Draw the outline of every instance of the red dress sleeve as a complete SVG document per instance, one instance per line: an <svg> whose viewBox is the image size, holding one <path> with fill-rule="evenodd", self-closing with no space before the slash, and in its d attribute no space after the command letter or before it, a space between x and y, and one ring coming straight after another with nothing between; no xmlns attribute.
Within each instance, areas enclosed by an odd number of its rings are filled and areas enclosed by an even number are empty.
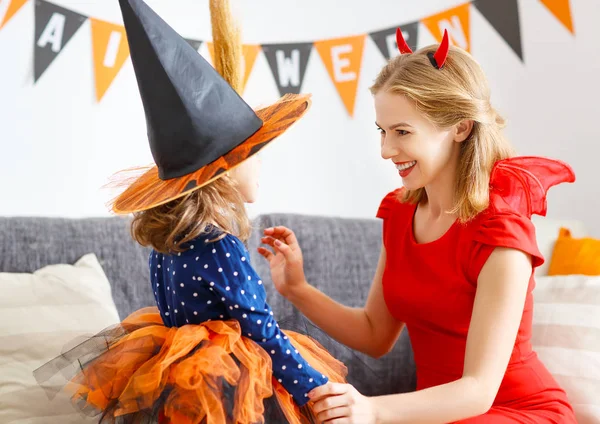
<svg viewBox="0 0 600 424"><path fill-rule="evenodd" d="M471 275L472 281L476 282L478 276L482 268L493 251L497 247L510 248L520 250L531 256L533 268L540 266L544 263L544 258L538 248L536 238L534 225L530 219L524 216L514 213L505 212L501 213L493 213L483 219L474 234L474 245L469 266Z"/></svg>
<svg viewBox="0 0 600 424"><path fill-rule="evenodd" d="M544 264L544 259L538 248L534 226L530 219L532 214L545 215L547 207L546 196L549 188L560 183L576 181L574 173L569 165L561 161L539 157L515 157L496 162L490 177L490 204L488 210L484 212L476 227L474 237L474 246L469 264L471 280L475 282L483 266L496 246L521 250L532 257L532 264L534 268Z"/></svg>
<svg viewBox="0 0 600 424"><path fill-rule="evenodd" d="M377 212L376 217L385 220L391 216L393 210L400 203L399 198L404 188L399 188L387 194L383 199L380 204L379 208Z"/></svg>

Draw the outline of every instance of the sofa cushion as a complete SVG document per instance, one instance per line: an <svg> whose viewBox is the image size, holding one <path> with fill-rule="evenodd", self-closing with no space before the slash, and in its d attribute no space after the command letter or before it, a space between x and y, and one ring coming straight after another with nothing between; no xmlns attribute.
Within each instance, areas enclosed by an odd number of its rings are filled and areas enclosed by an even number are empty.
<svg viewBox="0 0 600 424"><path fill-rule="evenodd" d="M538 277L534 295L534 311L532 337L532 344L539 357L566 392L574 408L579 424L600 423L600 277L596 276L568 275L570 276L552 276Z"/></svg>
<svg viewBox="0 0 600 424"><path fill-rule="evenodd" d="M0 299L0 394L0 423L17 422L38 423L43 424L97 422L98 418L88 420L73 408L66 393L61 391L54 399L50 400L44 390L34 379L33 370L62 353L65 345L73 346L76 340L96 333L118 322L119 317L111 295L110 286L95 256L89 253L73 265L60 264L44 267L32 273L0 273L0 288L2 292Z"/></svg>
<svg viewBox="0 0 600 424"><path fill-rule="evenodd" d="M73 264L82 256L91 252L95 253L111 284L114 300L121 318L125 317L136 309L154 304L153 292L149 290L148 261L149 249L143 248L133 241L129 232L129 219L120 217L75 219L14 217L16 218L0 218L0 272L32 272L44 266L55 264Z"/></svg>

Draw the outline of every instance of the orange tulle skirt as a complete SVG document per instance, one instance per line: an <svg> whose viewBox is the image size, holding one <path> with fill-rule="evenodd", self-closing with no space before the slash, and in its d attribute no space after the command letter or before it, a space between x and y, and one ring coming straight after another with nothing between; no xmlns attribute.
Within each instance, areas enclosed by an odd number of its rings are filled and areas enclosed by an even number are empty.
<svg viewBox="0 0 600 424"><path fill-rule="evenodd" d="M169 328L164 325L156 307L150 307L133 313L117 326L108 329L76 346L33 372L39 383L48 390L57 390L56 375L67 377L60 390L68 390L72 395L72 401L86 415L99 415L101 423L148 423L152 422L185 424L258 423L269 422L301 424L316 422L310 403L299 409L291 396L272 376L272 365L270 357L257 343L241 335L240 324L235 320L209 321L196 325ZM345 382L346 367L332 356L313 338L291 331L284 331L294 346L313 368L325 375L333 382Z"/></svg>

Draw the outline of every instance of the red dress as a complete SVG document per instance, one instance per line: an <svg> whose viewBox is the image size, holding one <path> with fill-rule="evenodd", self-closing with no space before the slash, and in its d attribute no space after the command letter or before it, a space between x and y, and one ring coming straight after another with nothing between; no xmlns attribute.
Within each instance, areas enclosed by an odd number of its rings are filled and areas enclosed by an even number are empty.
<svg viewBox="0 0 600 424"><path fill-rule="evenodd" d="M466 224L455 223L442 237L432 242L419 244L415 241L412 224L417 205L399 202L400 189L390 193L383 199L377 215L384 220L383 239L388 256L383 277L384 297L389 310L394 317L406 324L413 348L417 374L417 390L447 383L462 378L466 343L479 273L490 254L498 246L518 249L531 255L534 267L541 265L544 260L537 247L534 227L530 219L532 213L546 215L546 191L555 184L574 181L574 175L570 167L562 162L533 157L519 157L499 161L494 167L490 181L490 207ZM577 423L566 395L532 349L531 342L534 279L533 274L530 280L522 319L509 364L492 408L487 414L460 422L467 423Z"/></svg>

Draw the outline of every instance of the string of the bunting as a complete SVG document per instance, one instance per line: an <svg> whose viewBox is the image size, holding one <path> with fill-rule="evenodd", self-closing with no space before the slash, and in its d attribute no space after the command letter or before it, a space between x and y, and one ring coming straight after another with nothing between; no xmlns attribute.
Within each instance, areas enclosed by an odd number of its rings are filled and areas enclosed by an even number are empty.
<svg viewBox="0 0 600 424"><path fill-rule="evenodd" d="M332 39L293 43L252 45L243 45L243 52L245 64L243 86L245 86L259 53L263 52L280 94L301 92L310 56L313 49L317 51L349 115L353 117L355 101L366 37L370 37L380 52L388 60L398 54L395 36L396 26L364 34ZM34 85L38 81L86 21L90 19L96 100L100 102L129 56L126 34L123 26L80 14L45 0L34 0ZM420 28L424 26L440 42L443 32L447 29L453 44L470 52L471 46L470 13L474 6L520 59L524 60L522 47L518 0L474 0L413 22L400 23L404 37L413 51L417 48ZM569 0L539 0L573 35L574 31ZM12 19L29 0L0 0L0 30ZM201 40L187 39L188 43L198 52L203 43ZM212 62L212 43L206 42L207 49Z"/></svg>

